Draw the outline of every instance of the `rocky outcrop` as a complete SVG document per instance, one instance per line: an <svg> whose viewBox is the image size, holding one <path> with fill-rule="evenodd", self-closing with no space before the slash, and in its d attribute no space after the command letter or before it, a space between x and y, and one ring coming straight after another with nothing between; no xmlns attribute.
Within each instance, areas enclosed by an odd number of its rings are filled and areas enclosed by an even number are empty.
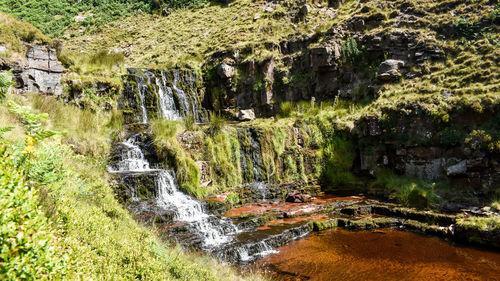
<svg viewBox="0 0 500 281"><path fill-rule="evenodd" d="M378 79L381 81L393 81L398 80L402 76L401 72L401 68L404 67L404 62L400 60L396 60L390 59L392 60L387 60L381 63L378 70Z"/></svg>
<svg viewBox="0 0 500 281"><path fill-rule="evenodd" d="M18 93L24 93L28 92L48 94L52 95L59 96L63 93L63 87L61 81L61 79L65 70L61 63L58 60L55 50L48 46L42 45L34 45L29 50L24 60L19 60L12 64L8 64L1 68L13 69L14 79L16 83L14 87Z"/></svg>
<svg viewBox="0 0 500 281"><path fill-rule="evenodd" d="M436 181L443 180L450 181L456 188L466 188L473 191L475 195L486 197L492 194L500 183L500 164L497 160L499 151L494 149L486 148L485 144L479 145L471 141L466 143L467 134L473 134L476 120L481 120L482 124L492 124L496 122L491 117L492 113L475 113L462 108L463 112L458 112L451 114L450 123L444 123L424 113L409 113L419 111L418 108L392 112L386 112L386 119L370 118L363 118L359 120L353 132L359 138L364 140L358 144L358 153L357 160L354 164L354 170L367 175L377 176L379 171L392 170L398 174ZM493 113L500 109L492 109ZM411 115L410 119L407 115Z"/></svg>

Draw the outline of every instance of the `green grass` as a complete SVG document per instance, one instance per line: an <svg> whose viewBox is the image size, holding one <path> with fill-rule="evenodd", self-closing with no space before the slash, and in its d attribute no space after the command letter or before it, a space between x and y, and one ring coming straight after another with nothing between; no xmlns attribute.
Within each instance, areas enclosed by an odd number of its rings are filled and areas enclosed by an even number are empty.
<svg viewBox="0 0 500 281"><path fill-rule="evenodd" d="M306 21L292 23L288 16L289 11L298 7L295 3L291 2L291 7L286 8L282 5L271 13L261 11L265 1L236 0L226 5L211 3L199 9L180 9L175 11L167 17L160 17L155 15L143 14L117 21L103 27L97 32L90 35L80 35L76 29L67 30L72 35L67 42L67 49L76 54L80 51L94 53L100 50L112 50L116 48L122 48L126 52L125 63L129 65L139 66L170 67L177 65L189 65L193 67L200 67L207 56L215 51L227 49L232 50L246 50L241 54L244 59L260 61L278 55L277 47L265 47L270 44L275 46L282 40L291 36L300 37L318 32L324 32L334 24L349 17L350 12L355 9L358 1L346 1L339 10L339 15L332 19L323 12L309 15ZM261 15L260 19L253 21L256 13ZM321 1L325 6L327 1ZM147 29L141 28L148 25ZM307 1L310 5L313 1ZM134 48L128 48L131 44Z"/></svg>

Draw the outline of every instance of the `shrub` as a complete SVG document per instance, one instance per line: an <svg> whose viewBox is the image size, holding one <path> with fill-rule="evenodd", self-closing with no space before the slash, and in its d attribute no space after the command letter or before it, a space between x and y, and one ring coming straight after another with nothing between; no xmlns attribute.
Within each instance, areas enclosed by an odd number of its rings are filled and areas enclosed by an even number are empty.
<svg viewBox="0 0 500 281"><path fill-rule="evenodd" d="M331 188L334 188L340 186L352 186L355 182L355 178L351 171L351 169L355 155L354 149L351 143L337 136L332 138L332 139L323 150L322 168L320 180L325 185Z"/></svg>
<svg viewBox="0 0 500 281"><path fill-rule="evenodd" d="M226 122L225 118L221 115L217 113L211 112L210 115L209 120L208 133L213 136L217 134L219 132L224 128Z"/></svg>

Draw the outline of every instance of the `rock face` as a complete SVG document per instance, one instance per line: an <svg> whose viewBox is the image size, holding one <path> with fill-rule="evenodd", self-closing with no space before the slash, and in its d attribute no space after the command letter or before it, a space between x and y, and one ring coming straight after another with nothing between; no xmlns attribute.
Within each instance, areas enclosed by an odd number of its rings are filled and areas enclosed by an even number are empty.
<svg viewBox="0 0 500 281"><path fill-rule="evenodd" d="M28 92L50 94L57 96L61 95L63 91L61 80L64 70L64 68L57 58L55 51L47 46L35 45L29 51L27 55L26 62L13 66L16 83L15 88L17 88L19 92Z"/></svg>
<svg viewBox="0 0 500 281"><path fill-rule="evenodd" d="M408 117L398 113L386 112L390 121L371 118L360 119L357 123L353 133L364 140L363 144L359 144L357 148L357 159L354 164L354 170L366 175L377 176L378 172L387 169L395 171L397 174L435 181L445 180L457 187L464 187L474 190L475 194L487 196L500 184L500 165L498 161L498 151L483 149L471 143L467 144L445 139L450 130L437 120L430 116L420 115ZM472 127L478 119L484 124L489 124L496 122L491 119L492 113L477 113L464 111L450 114L450 119L464 127L452 127L452 132L462 131L465 137L468 128ZM412 110L408 109L407 112L418 111L417 107ZM491 111L497 112L498 108Z"/></svg>

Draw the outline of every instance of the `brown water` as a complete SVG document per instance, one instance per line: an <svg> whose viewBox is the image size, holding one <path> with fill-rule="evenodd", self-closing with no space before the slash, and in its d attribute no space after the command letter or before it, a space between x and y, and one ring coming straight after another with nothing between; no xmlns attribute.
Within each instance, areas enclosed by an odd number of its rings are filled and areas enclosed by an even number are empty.
<svg viewBox="0 0 500 281"><path fill-rule="evenodd" d="M279 248L279 254L271 255L257 262L256 266L267 269L279 280L500 280L500 253L484 251L471 248L457 247L437 238L427 237L412 233L389 229L370 231L351 232L337 228L331 230L315 233Z"/></svg>

